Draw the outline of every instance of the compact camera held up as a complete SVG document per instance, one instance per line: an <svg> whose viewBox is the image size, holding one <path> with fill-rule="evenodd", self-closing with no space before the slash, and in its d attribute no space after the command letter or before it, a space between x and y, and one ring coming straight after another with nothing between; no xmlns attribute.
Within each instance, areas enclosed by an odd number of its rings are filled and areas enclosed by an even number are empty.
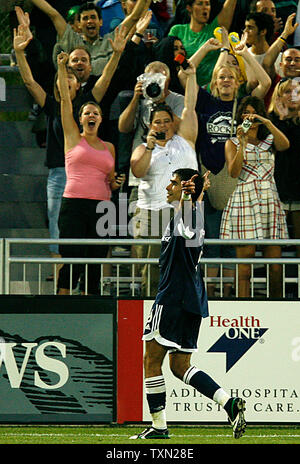
<svg viewBox="0 0 300 464"><path fill-rule="evenodd" d="M166 138L166 136L165 132L157 132L155 137L156 137L157 140L165 140Z"/></svg>
<svg viewBox="0 0 300 464"><path fill-rule="evenodd" d="M251 126L252 126L252 122L248 119L244 119L244 120L241 125L242 128L244 133L247 133Z"/></svg>
<svg viewBox="0 0 300 464"><path fill-rule="evenodd" d="M241 125L241 126L243 130L246 134L251 127L253 123L259 123L260 125L261 121L257 118L255 118L251 121L248 119L244 119L244 120Z"/></svg>
<svg viewBox="0 0 300 464"><path fill-rule="evenodd" d="M166 79L166 76L161 73L145 73L137 77L137 81L144 83L142 89L144 98L153 102L157 102L163 98Z"/></svg>

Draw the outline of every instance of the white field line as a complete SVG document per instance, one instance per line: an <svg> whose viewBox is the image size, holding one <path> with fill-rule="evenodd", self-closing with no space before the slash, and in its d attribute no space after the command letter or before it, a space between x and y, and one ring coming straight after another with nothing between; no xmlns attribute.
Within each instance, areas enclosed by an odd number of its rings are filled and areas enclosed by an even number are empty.
<svg viewBox="0 0 300 464"><path fill-rule="evenodd" d="M27 433L5 432L7 433L0 433L0 441L2 437L11 437L15 436L24 437L78 437L78 436L85 437L122 438L129 438L129 434L111 434L89 433L84 434L80 433ZM300 434L266 434L252 435L244 433L243 437L254 438L300 438ZM174 435L170 434L170 437L175 439L178 438L195 437L202 438L227 437L232 438L232 434L202 434Z"/></svg>

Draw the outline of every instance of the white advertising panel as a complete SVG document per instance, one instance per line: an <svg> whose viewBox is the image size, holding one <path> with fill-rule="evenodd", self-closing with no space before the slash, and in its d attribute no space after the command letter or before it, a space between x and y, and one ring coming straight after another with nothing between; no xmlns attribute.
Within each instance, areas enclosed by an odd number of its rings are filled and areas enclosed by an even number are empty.
<svg viewBox="0 0 300 464"><path fill-rule="evenodd" d="M300 303L291 301L209 301L210 316L202 321L198 343L199 350L192 355L192 364L209 375L232 396L240 396L246 400L246 421L254 423L300 423ZM227 422L226 413L212 400L200 394L192 387L175 378L170 371L167 356L163 368L167 389L167 418L169 422ZM145 421L151 420L144 393L143 408L143 416ZM153 301L144 301L144 319L146 320Z"/></svg>

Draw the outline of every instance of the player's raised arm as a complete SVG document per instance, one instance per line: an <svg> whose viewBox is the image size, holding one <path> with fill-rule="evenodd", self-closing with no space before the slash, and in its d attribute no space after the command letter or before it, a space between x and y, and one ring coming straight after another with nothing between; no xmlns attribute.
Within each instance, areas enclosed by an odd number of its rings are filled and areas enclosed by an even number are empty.
<svg viewBox="0 0 300 464"><path fill-rule="evenodd" d="M191 205L194 201L193 196L196 192L196 189L195 180L198 176L198 174L194 174L191 178L190 180L181 182L182 192L180 203L181 207L182 207L187 204L188 201ZM208 177L211 171L207 171L202 178L203 180L203 185L200 194L196 200L196 201L201 202L203 199L204 193L210 186L210 181Z"/></svg>

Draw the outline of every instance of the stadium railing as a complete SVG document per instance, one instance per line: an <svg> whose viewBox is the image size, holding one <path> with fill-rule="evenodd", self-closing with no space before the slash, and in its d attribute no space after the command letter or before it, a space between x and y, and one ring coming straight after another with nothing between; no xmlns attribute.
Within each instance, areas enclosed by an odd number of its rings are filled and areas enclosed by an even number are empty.
<svg viewBox="0 0 300 464"><path fill-rule="evenodd" d="M0 240L0 293L1 295L4 291L4 240L2 237Z"/></svg>
<svg viewBox="0 0 300 464"><path fill-rule="evenodd" d="M50 265L54 271L53 280L45 293L56 295L57 264L70 264L70 281L72 280L73 264L82 264L85 268L85 277L84 288L87 292L88 264L101 264L100 295L108 294L105 284L109 283L110 287L109 292L118 297L121 295L121 284L130 283L130 296L138 296L135 284L139 283L141 279L137 275L137 267L146 264L158 266L158 258L132 258L128 257L94 258L57 258L38 256L33 252L26 252L26 256L16 252L17 245L45 245L53 244L66 245L104 245L124 247L134 245L148 245L161 244L159 239L80 239L35 239L9 238L0 240L0 264L2 260L0 275L0 293L11 294L12 265L22 266L22 276L23 288L19 293L44 295L44 277L45 271L42 266ZM283 265L282 286L282 295L284 299L287 295L286 284L292 284L295 298L300 298L300 259L289 256L284 256L280 258L269 258L259 257L259 253L253 258L240 259L236 258L201 258L205 285L215 282L219 287L219 296L224 297L224 284L230 282L234 284L235 297L238 297L238 264L251 264L251 298L255 298L255 290L259 287L261 292L266 298L270 298L269 285L269 266L274 263ZM263 245L274 245L274 240L231 240L205 239L205 245L255 245L259 247ZM275 244L286 248L300 245L300 240L277 240ZM209 265L220 266L219 277L208 277L207 269ZM229 264L235 266L235 277L224 277L224 267ZM106 276L104 272L104 265L109 265L115 267L115 275ZM32 267L30 271L31 276L27 277L27 269L30 265L35 267L35 277L32 277ZM149 294L151 266L148 266L148 296L154 296ZM127 277L122 276L121 267L127 266ZM36 287L26 285L29 280L36 283ZM265 267L264 271L257 274L257 270ZM70 294L77 293L71 289ZM294 270L290 273L291 265Z"/></svg>

